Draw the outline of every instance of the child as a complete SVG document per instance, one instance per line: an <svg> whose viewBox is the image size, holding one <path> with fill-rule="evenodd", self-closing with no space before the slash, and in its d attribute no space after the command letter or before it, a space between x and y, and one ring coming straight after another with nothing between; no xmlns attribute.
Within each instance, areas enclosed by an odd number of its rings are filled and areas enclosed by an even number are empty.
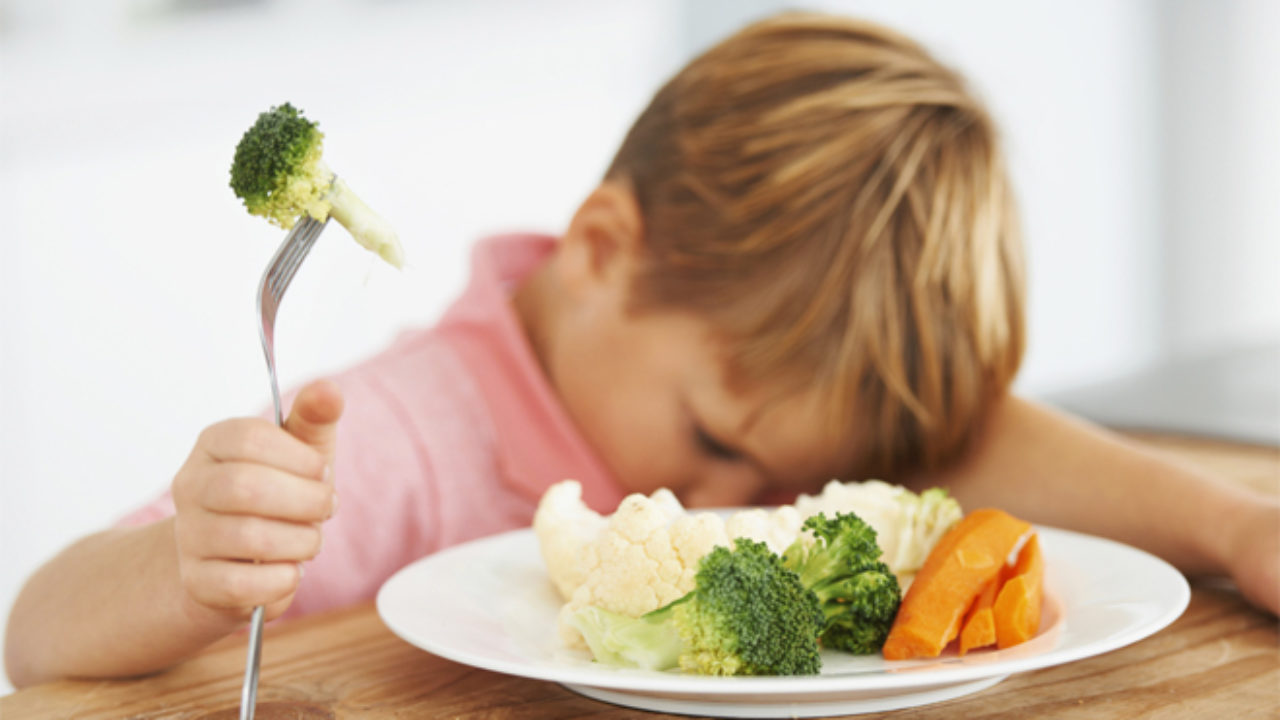
<svg viewBox="0 0 1280 720"><path fill-rule="evenodd" d="M484 241L475 251L472 284L435 328L408 334L365 364L298 392L283 431L260 419L233 419L206 428L166 496L111 529L77 542L36 573L17 600L8 627L5 658L15 685L68 676L120 676L162 669L241 628L256 604L271 618L368 600L391 573L417 557L468 539L527 525L543 489L565 477L581 480L589 505L609 512L625 494L669 487L690 506L730 506L784 500L829 480L880 477L919 488L944 484L965 507L998 506L1032 521L1109 536L1156 552L1188 572L1230 574L1250 599L1274 613L1280 605L1280 505L1166 463L1123 440L1008 393L1023 352L1023 268L1010 191L992 122L957 77L904 37L871 25L821 16L785 15L750 26L692 62L659 92L631 130L601 184L584 200L561 238L510 236Z"/></svg>

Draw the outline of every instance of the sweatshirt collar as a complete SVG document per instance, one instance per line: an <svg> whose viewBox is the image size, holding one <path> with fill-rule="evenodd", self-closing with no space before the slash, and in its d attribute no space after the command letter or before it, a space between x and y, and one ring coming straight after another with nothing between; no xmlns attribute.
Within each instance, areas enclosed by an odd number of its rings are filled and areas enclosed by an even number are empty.
<svg viewBox="0 0 1280 720"><path fill-rule="evenodd" d="M612 512L624 495L609 471L578 430L543 371L512 303L513 295L520 283L553 255L558 241L547 235L514 234L489 238L477 244L472 252L472 274L468 288L446 313L438 328L453 339L467 368L475 377L493 418L500 471L506 484L536 501L552 484L568 478L582 483L584 502L599 512Z"/></svg>

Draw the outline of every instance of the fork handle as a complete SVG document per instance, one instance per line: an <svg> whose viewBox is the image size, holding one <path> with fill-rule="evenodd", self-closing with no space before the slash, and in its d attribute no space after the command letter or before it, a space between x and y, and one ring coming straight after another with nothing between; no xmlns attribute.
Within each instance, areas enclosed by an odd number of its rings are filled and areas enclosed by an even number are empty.
<svg viewBox="0 0 1280 720"><path fill-rule="evenodd" d="M260 671L264 617L264 606L255 606L251 618L240 710L240 720L254 720L257 698L258 683ZM266 353L276 423L278 427L283 427L282 404L275 369L275 365L271 350L271 344L263 342Z"/></svg>
<svg viewBox="0 0 1280 720"><path fill-rule="evenodd" d="M264 620L264 606L256 606L253 612L250 627L248 650L242 694L240 712L240 720L253 720L255 711L262 643L262 635Z"/></svg>

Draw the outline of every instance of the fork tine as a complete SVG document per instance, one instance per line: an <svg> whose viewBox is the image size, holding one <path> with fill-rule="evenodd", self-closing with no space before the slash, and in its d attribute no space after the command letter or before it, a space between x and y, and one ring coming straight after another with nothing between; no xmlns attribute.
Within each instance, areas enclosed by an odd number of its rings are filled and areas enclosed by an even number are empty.
<svg viewBox="0 0 1280 720"><path fill-rule="evenodd" d="M278 269L273 282L273 293L279 297L284 293L305 258L326 224L306 218L306 226L293 240Z"/></svg>
<svg viewBox="0 0 1280 720"><path fill-rule="evenodd" d="M261 278L259 285L259 297L274 296L274 280L284 256L292 252L295 239L305 228L303 223L297 223L289 231L284 240L270 260Z"/></svg>
<svg viewBox="0 0 1280 720"><path fill-rule="evenodd" d="M308 224L310 225L299 240L296 260L291 265L290 278L294 272L295 274L298 267L309 252L322 231L327 224L327 219L323 222L318 222L313 220Z"/></svg>
<svg viewBox="0 0 1280 720"><path fill-rule="evenodd" d="M281 280L289 267L294 265L297 261L302 242L306 235L311 229L311 218L305 218L296 224L293 230L287 238L278 255L274 258L269 270L268 287L272 295L279 297L283 290Z"/></svg>
<svg viewBox="0 0 1280 720"><path fill-rule="evenodd" d="M266 341L271 336L275 318L284 293L290 281L327 222L317 222L309 217L305 217L291 229L271 260L260 281L258 292L258 307L260 319L260 331Z"/></svg>

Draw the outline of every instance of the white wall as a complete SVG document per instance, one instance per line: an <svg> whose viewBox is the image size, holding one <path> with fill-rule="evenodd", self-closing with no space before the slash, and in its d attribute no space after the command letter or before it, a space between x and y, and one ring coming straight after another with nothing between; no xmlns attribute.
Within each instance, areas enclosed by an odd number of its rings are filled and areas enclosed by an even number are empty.
<svg viewBox="0 0 1280 720"><path fill-rule="evenodd" d="M465 281L467 248L478 234L512 227L557 231L605 166L629 122L661 81L694 51L749 18L785 3L714 0L602 3L586 0L443 2L279 1L173 14L161 0L13 0L0 7L0 521L0 610L5 614L23 579L54 551L163 490L202 426L227 416L256 413L269 401L255 323L252 291L282 232L244 213L226 185L234 143L259 110L288 98L323 124L329 163L402 232L411 265L402 275L385 268L331 227L299 275L281 313L277 355L285 385L353 362L380 347L401 327L431 321ZM1068 3L826 0L805 5L870 16L914 34L971 77L1005 131L1024 212L1031 265L1031 347L1020 386L1034 394L1113 375L1153 362L1179 330L1166 298L1204 258L1190 228L1179 259L1169 260L1164 240L1162 106L1165 3L1096 0ZM1257 63L1274 61L1274 47L1254 24L1277 7L1240 1L1225 6L1247 8L1232 32L1256 34L1250 55L1232 59L1245 89L1264 80ZM1255 315L1239 333L1275 331L1277 303L1266 310L1241 297ZM1232 162L1274 184L1276 163L1242 152ZM1255 197L1250 228L1275 227L1273 195ZM1182 268L1172 284L1164 274L1166 262ZM1179 11L1214 13L1200 2Z"/></svg>
<svg viewBox="0 0 1280 720"><path fill-rule="evenodd" d="M1251 0L1214 4L1200 0L1176 0L1165 6L1161 17L1166 76L1162 107L1167 129L1163 147L1164 225L1167 311L1163 319L1170 352L1182 356L1201 356L1225 347L1248 347L1262 340L1280 341L1280 1ZM1273 378L1280 375L1280 367L1273 367Z"/></svg>

